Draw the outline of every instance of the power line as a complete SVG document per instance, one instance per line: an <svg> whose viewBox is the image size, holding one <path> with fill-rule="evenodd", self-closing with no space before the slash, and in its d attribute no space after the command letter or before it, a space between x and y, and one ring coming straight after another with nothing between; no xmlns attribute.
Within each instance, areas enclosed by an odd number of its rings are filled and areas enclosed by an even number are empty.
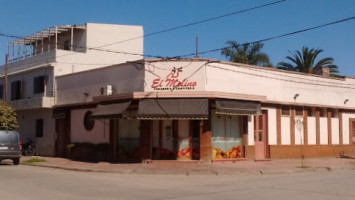
<svg viewBox="0 0 355 200"><path fill-rule="evenodd" d="M14 35L12 34L4 33L0 32L0 36L12 38L14 38L19 39L24 37Z"/></svg>
<svg viewBox="0 0 355 200"><path fill-rule="evenodd" d="M132 38L115 42L105 45L98 47L102 47L111 45L125 42L137 39L149 37L155 35L172 31L188 27L204 23L215 20L234 15L239 14L246 12L273 5L285 2L287 0L280 0L278 1L277 1L261 5L246 9L237 11L230 13L225 14L218 16L194 22L174 27L159 31L150 33L145 35Z"/></svg>
<svg viewBox="0 0 355 200"><path fill-rule="evenodd" d="M82 52L88 50L92 50L108 52L113 53L125 54L132 55L137 55L145 57L156 58L162 58L162 56L158 56L146 54L142 54L126 52L122 51L117 51L106 49L100 49L100 47L87 47L75 45L69 45L69 47L71 47L81 49L80 51L76 51L78 52ZM14 35L0 32L0 36L12 38L21 39L26 39L23 37ZM57 43L53 43L53 45L64 46L64 44ZM66 56L71 54L75 52L73 52L71 53L60 56L56 56L59 57Z"/></svg>
<svg viewBox="0 0 355 200"><path fill-rule="evenodd" d="M328 26L344 22L348 21L353 20L355 19L355 16L351 17L324 24L308 28L292 32L267 38L255 41L237 45L240 46L248 44L253 44L261 42L263 42L279 38L286 37L292 35L298 34L304 32L317 29ZM204 54L222 50L226 48L232 48L232 46L228 46L230 47L226 47L215 49L199 52L199 54ZM171 58L169 59L186 57L195 55L195 53L190 53L192 54L187 54L173 57L169 57ZM111 51L111 52L119 53L123 53L130 54L132 53L124 52ZM148 56L159 58L164 58L161 56L154 56L150 55ZM98 50L110 52L109 50L100 49ZM71 53L60 56L56 56L59 57L65 56L71 54L73 53ZM133 54L131 55L140 55L144 57L144 54ZM49 58L41 60L38 61L40 62L44 60L48 60ZM85 47L80 47L83 48Z"/></svg>
<svg viewBox="0 0 355 200"><path fill-rule="evenodd" d="M301 84L310 85L320 86L338 88L351 89L355 90L355 87L342 86L334 85L321 84L308 82L292 80L288 79L273 77L261 74L255 74L255 73L239 71L234 69L229 69L218 66L216 66L208 64L207 66L214 68L223 70L231 72L243 74L259 77L272 79L281 81L297 83ZM236 67L238 66L233 66Z"/></svg>
<svg viewBox="0 0 355 200"><path fill-rule="evenodd" d="M355 16L354 16L352 17L351 17L324 24L308 28L292 32L279 35L263 39L257 40L258 41L249 42L237 45L237 46L241 46L250 44L254 44L263 42L280 38L301 33L321 28L332 25L353 20L355 19ZM222 50L231 48L234 46L227 46L229 47L225 47L198 52L198 54L205 54L218 51L222 51ZM177 58L193 56L195 55L195 53L192 53L188 54L178 56L174 57Z"/></svg>
<svg viewBox="0 0 355 200"><path fill-rule="evenodd" d="M163 56L150 55L144 54L138 54L126 52L120 52L104 49L99 49L99 48L129 41L133 40L147 37L155 35L172 31L203 23L209 22L210 21L215 20L234 15L239 14L250 11L281 3L285 2L287 0L281 0L277 1L261 5L246 9L237 11L214 17L182 25L167 29L155 32L132 38L104 45L103 45L96 47L88 47L72 46L74 47L91 50L104 51L123 54L135 55L139 55L144 57L159 58L163 58ZM17 36L10 34L1 33L0 36L22 39L24 37ZM70 55L71 54L66 54L59 57ZM58 44L56 45L60 45L62 44Z"/></svg>

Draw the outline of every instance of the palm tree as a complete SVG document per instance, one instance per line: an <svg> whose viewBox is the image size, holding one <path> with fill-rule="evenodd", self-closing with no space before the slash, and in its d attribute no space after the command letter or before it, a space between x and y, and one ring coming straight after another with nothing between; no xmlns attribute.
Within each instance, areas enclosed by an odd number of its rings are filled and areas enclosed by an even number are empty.
<svg viewBox="0 0 355 200"><path fill-rule="evenodd" d="M315 64L316 57L324 50L320 49L308 49L308 47L303 47L301 52L296 50L293 54L290 50L289 52L290 52L292 56L285 57L293 63L280 62L277 64L277 68L282 69L290 70L300 72L308 73L312 73L314 69L316 69L324 67L328 67L329 69L330 75L337 75L338 72L339 74L338 68L337 66L333 64L334 59L330 57L327 57L320 60L316 63Z"/></svg>
<svg viewBox="0 0 355 200"><path fill-rule="evenodd" d="M267 66L271 66L268 55L264 53L261 52L261 48L262 49L264 45L261 43L253 43L239 44L235 41L227 41L226 43L229 47L224 48L221 53L223 55L230 61L233 62L243 63L252 65Z"/></svg>

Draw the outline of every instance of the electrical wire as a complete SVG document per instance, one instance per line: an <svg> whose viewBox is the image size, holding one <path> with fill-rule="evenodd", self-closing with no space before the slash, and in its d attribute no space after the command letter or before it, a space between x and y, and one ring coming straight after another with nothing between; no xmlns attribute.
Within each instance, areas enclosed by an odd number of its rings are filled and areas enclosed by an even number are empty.
<svg viewBox="0 0 355 200"><path fill-rule="evenodd" d="M239 14L250 11L281 3L285 2L287 0L280 0L278 1L277 1L261 5L246 9L237 11L214 17L182 25L151 33L136 37L107 44L96 47L85 47L73 46L71 47L83 48L85 52L86 48L87 49L91 50L106 51L117 53L133 55L139 55L144 57L157 58L163 58L163 56L148 55L138 54L126 52L121 52L113 51L105 49L99 49L102 47L109 46L115 44L121 43L137 39L149 37L155 35L172 31L203 23L204 23L215 20L234 15ZM2 33L0 36L15 38L22 39L23 37L12 35L13 34L8 34ZM63 55L59 57L66 56L68 55ZM56 44L59 45L61 44Z"/></svg>
<svg viewBox="0 0 355 200"><path fill-rule="evenodd" d="M23 38L23 37L11 34L0 32L0 36L4 37L13 38L19 39Z"/></svg>
<svg viewBox="0 0 355 200"><path fill-rule="evenodd" d="M353 20L355 19L355 16L335 21L320 25L292 32L266 38L258 40L241 44L237 45L239 46L254 44L264 42L272 40L289 36L305 32L321 28L332 25ZM198 54L205 54L214 52L219 51L221 51L225 49L233 48L235 46L229 46L225 47L214 49L198 52ZM186 57L194 56L196 54L194 53L189 53L191 54L187 54L178 56L175 57L181 57L179 58Z"/></svg>
<svg viewBox="0 0 355 200"><path fill-rule="evenodd" d="M263 67L255 68L248 67L248 69L265 73L279 76L293 78L293 79L304 80L316 82L320 82L330 84L335 84L344 85L355 86L355 84L347 83L333 82L318 80L306 79L303 77L299 77L287 75L284 73L280 71L280 73L275 72L265 69L261 68ZM299 73L305 75L308 73L304 73L298 72ZM289 72L294 72L292 71L286 70ZM285 69L284 71L286 71ZM280 74L281 73L283 74Z"/></svg>
<svg viewBox="0 0 355 200"><path fill-rule="evenodd" d="M174 27L159 31L150 33L145 35L132 38L115 42L105 45L99 47L101 47L107 46L111 45L125 42L137 39L144 38L159 34L168 32L173 31L184 28L200 24L215 20L227 17L234 15L239 14L250 11L266 7L281 3L285 2L287 0L281 0L277 1L261 5L246 9L237 11L230 13L224 14L219 16L213 17L198 21Z"/></svg>
<svg viewBox="0 0 355 200"><path fill-rule="evenodd" d="M329 87L338 88L351 89L355 90L355 87L340 86L336 85L332 85L320 84L307 82L301 81L297 81L288 79L272 77L266 75L260 74L255 74L255 73L239 71L234 69L229 69L218 66L210 65L210 64L206 66L208 66L214 68L219 69L236 73L244 74L258 77L267 78L275 80L283 81L287 82L291 82L296 83L308 85L322 86ZM233 66L236 67L238 66ZM247 67L246 69L248 69Z"/></svg>

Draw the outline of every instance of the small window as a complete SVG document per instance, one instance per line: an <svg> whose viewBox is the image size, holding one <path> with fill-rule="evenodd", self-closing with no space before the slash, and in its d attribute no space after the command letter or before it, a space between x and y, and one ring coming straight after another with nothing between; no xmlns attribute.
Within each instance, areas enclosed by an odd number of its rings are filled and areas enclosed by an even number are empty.
<svg viewBox="0 0 355 200"><path fill-rule="evenodd" d="M0 99L4 99L4 86L2 85L0 85Z"/></svg>
<svg viewBox="0 0 355 200"><path fill-rule="evenodd" d="M36 137L43 137L43 132L44 120L42 119L36 119Z"/></svg>
<svg viewBox="0 0 355 200"><path fill-rule="evenodd" d="M40 77L36 77L32 80L34 80L33 83L33 94L37 94L44 93L46 81L45 76L38 76Z"/></svg>
<svg viewBox="0 0 355 200"><path fill-rule="evenodd" d="M89 131L93 129L95 124L95 120L91 119L90 117L92 113L91 111L87 111L84 116L84 126L87 131Z"/></svg>
<svg viewBox="0 0 355 200"><path fill-rule="evenodd" d="M70 45L69 40L65 40L67 41L64 41L64 45L63 49L66 50L70 50Z"/></svg>
<svg viewBox="0 0 355 200"><path fill-rule="evenodd" d="M295 107L295 115L299 116L303 116L303 107Z"/></svg>
<svg viewBox="0 0 355 200"><path fill-rule="evenodd" d="M307 110L307 115L310 117L314 117L315 115L315 109L313 108L308 107Z"/></svg>
<svg viewBox="0 0 355 200"><path fill-rule="evenodd" d="M22 90L22 81L20 80L16 81L11 82L11 101L16 100L18 100L22 98L21 92Z"/></svg>
<svg viewBox="0 0 355 200"><path fill-rule="evenodd" d="M290 115L290 107L288 106L282 106L281 110L282 108L282 115Z"/></svg>

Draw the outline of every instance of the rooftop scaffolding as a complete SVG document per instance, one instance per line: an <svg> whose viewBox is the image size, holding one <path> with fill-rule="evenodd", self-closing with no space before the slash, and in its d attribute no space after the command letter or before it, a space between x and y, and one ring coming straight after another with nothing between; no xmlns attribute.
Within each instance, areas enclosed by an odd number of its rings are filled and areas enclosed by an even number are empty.
<svg viewBox="0 0 355 200"><path fill-rule="evenodd" d="M34 56L38 54L42 54L45 52L49 52L52 50L61 49L66 50L73 51L73 43L74 29L86 30L86 25L67 25L63 26L53 26L35 33L29 35L8 43L8 48L9 62L13 62L18 60L25 59L28 57ZM58 36L62 35L69 32L70 32L70 41L66 41L62 44L58 44Z"/></svg>

